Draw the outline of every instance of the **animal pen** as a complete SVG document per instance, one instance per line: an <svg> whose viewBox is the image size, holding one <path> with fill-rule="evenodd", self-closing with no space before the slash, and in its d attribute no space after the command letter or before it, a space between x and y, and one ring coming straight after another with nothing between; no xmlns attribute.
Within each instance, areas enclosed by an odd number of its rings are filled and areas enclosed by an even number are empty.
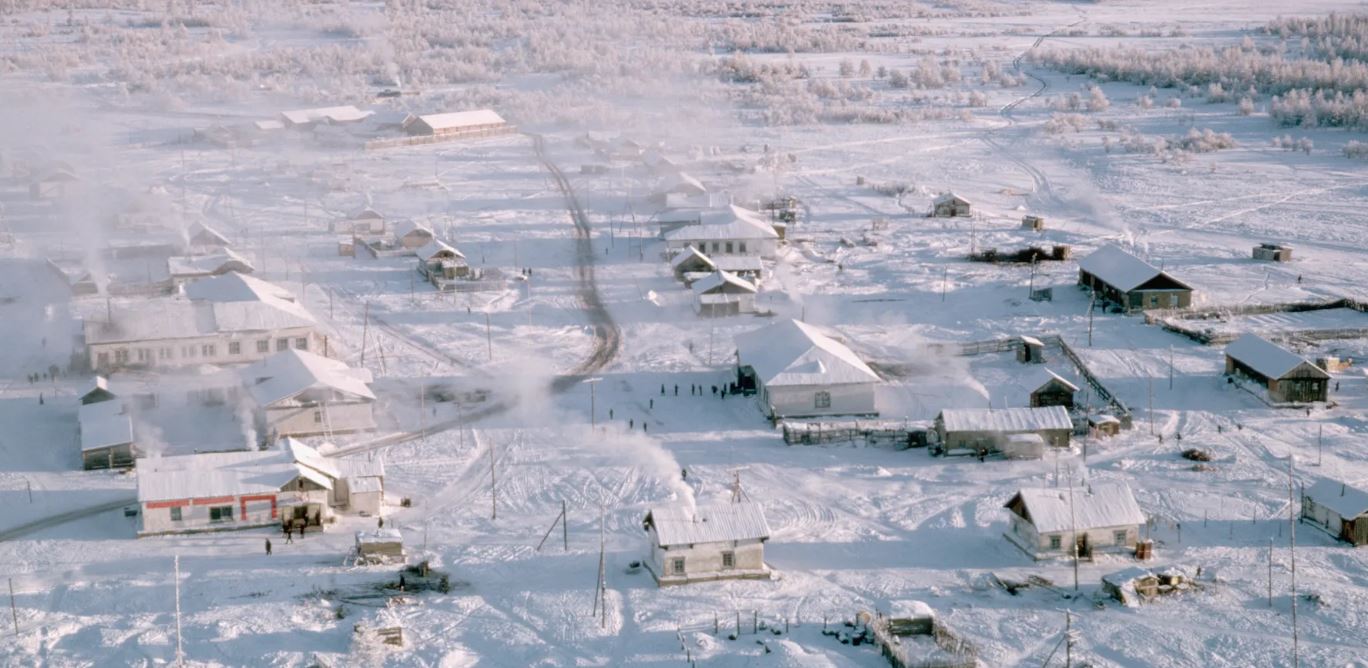
<svg viewBox="0 0 1368 668"><path fill-rule="evenodd" d="M893 668L977 668L979 664L975 648L966 640L955 633L934 616L928 616L925 624L917 620L899 620L879 613L859 612L857 620L873 631L875 640L882 654ZM931 656L913 657L912 643L905 642L904 638L912 638L920 635L928 636L934 643L935 649Z"/></svg>

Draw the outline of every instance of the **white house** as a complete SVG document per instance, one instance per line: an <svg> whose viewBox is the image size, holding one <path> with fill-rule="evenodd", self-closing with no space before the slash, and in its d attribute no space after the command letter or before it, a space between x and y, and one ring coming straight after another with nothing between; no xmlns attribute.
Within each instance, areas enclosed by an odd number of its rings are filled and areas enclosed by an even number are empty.
<svg viewBox="0 0 1368 668"><path fill-rule="evenodd" d="M505 133L512 131L512 127L495 111L488 109L421 115L409 118L403 126L408 134L418 136L459 137L466 136L480 136Z"/></svg>
<svg viewBox="0 0 1368 668"><path fill-rule="evenodd" d="M712 258L702 253L697 248L689 247L679 252L671 261L671 268L676 278L690 287L694 282L719 271L725 271L758 286L758 281L764 277L764 268L763 261L759 256L744 255L722 256Z"/></svg>
<svg viewBox="0 0 1368 668"><path fill-rule="evenodd" d="M687 248L693 248L715 259L723 255L757 256L772 259L778 250L779 236L769 221L763 214L734 205L729 205L723 208L706 212L700 215L700 224L681 227L664 234L667 246L672 251L680 251Z"/></svg>
<svg viewBox="0 0 1368 668"><path fill-rule="evenodd" d="M248 261L230 248L222 247L215 253L206 255L174 256L166 258L167 272L173 284L180 285L193 280L235 272L245 274L253 273L255 269Z"/></svg>
<svg viewBox="0 0 1368 668"><path fill-rule="evenodd" d="M383 234L386 230L386 218L374 209L369 207L362 207L348 215L341 231L349 232L355 234Z"/></svg>
<svg viewBox="0 0 1368 668"><path fill-rule="evenodd" d="M285 127L307 129L322 124L327 125L353 123L366 119L372 112L360 110L351 105L293 110L281 112L281 120Z"/></svg>
<svg viewBox="0 0 1368 668"><path fill-rule="evenodd" d="M187 298L178 296L147 299L132 303L111 305L108 320L87 320L83 325L89 366L96 372L125 368L171 367L204 364L237 364L254 362L276 352L292 349L311 350L325 348L325 337L318 331L317 322L303 306L282 296L283 289L248 277L225 274L205 288L198 282L186 286Z"/></svg>
<svg viewBox="0 0 1368 668"><path fill-rule="evenodd" d="M81 405L77 408L83 470L131 467L139 453L136 447L132 421L124 401L109 390L107 380L101 376L97 376L92 387L80 398Z"/></svg>
<svg viewBox="0 0 1368 668"><path fill-rule="evenodd" d="M1317 526L1336 538L1356 546L1368 544L1368 490L1340 481L1322 478L1303 492L1301 517L1303 521Z"/></svg>
<svg viewBox="0 0 1368 668"><path fill-rule="evenodd" d="M139 536L238 529L285 524L319 529L331 522L336 510L365 510L337 492L350 477L364 483L352 483L351 498L358 499L358 488L383 484L383 469L370 469L373 475L356 477L345 460L332 460L321 456L316 450L294 439L281 439L271 449L173 456L142 457L137 460L138 492L142 522ZM368 497L360 500L367 505L377 503Z"/></svg>
<svg viewBox="0 0 1368 668"><path fill-rule="evenodd" d="M726 271L717 271L693 283L694 307L696 313L706 316L723 316L754 312L757 288L754 284Z"/></svg>
<svg viewBox="0 0 1368 668"><path fill-rule="evenodd" d="M812 325L793 320L786 320L735 337L738 360L738 383L743 390L754 390L763 412L771 418L837 415L877 415L875 388L882 379L848 347Z"/></svg>
<svg viewBox="0 0 1368 668"><path fill-rule="evenodd" d="M764 543L769 539L770 533L761 505L751 502L696 506L681 504L651 508L643 520L643 528L651 538L651 551L646 565L660 586L725 579L768 579L772 573L764 561Z"/></svg>
<svg viewBox="0 0 1368 668"><path fill-rule="evenodd" d="M972 204L967 200L951 192L939 194L933 201L931 215L935 217L958 217L971 215Z"/></svg>
<svg viewBox="0 0 1368 668"><path fill-rule="evenodd" d="M257 433L267 435L268 440L283 436L344 433L373 430L376 426L373 410L375 396L367 384L371 381L370 372L363 368L350 368L343 362L300 350L286 350L243 368L240 373L245 389L257 407L256 423Z"/></svg>
<svg viewBox="0 0 1368 668"><path fill-rule="evenodd" d="M1003 506L1009 511L1010 526L1005 538L1037 559L1060 556L1072 556L1076 541L1080 557L1090 557L1094 551L1133 549L1139 539L1140 526L1147 520L1128 486L1123 483L1106 483L1077 488L1022 488Z"/></svg>

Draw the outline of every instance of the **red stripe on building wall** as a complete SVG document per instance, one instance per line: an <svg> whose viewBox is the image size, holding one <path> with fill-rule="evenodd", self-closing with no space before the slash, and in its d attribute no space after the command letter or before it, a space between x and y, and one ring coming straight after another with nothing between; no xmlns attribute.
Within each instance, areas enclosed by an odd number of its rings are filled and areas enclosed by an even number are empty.
<svg viewBox="0 0 1368 668"><path fill-rule="evenodd" d="M276 494L265 494L259 495L242 496L240 502L241 516L243 520L247 520L247 503L253 501L270 501L271 505L271 518L276 519L278 514Z"/></svg>
<svg viewBox="0 0 1368 668"><path fill-rule="evenodd" d="M189 500L170 500L168 501L149 502L145 504L148 509L155 509L175 507L183 507L191 505Z"/></svg>
<svg viewBox="0 0 1368 668"><path fill-rule="evenodd" d="M192 503L196 506L205 505L213 505L217 504L230 503L234 500L234 496L223 496L225 497L201 498L193 499Z"/></svg>

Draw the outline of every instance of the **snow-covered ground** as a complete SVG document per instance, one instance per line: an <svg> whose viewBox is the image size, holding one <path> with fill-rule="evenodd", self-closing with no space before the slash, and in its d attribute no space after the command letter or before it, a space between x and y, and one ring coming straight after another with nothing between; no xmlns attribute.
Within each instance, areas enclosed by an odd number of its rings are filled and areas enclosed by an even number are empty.
<svg viewBox="0 0 1368 668"><path fill-rule="evenodd" d="M0 175L0 338L0 559L10 565L18 633L0 633L3 665L160 665L176 658L173 559L179 554L182 644L192 665L686 665L884 666L877 650L840 644L820 630L906 599L923 599L992 666L1043 665L1061 640L1067 610L1079 635L1072 654L1098 666L1280 666L1293 664L1289 494L1318 476L1368 480L1368 378L1358 364L1334 375L1333 406L1278 410L1224 379L1222 352L1121 314L1090 314L1074 260L1026 265L969 263L970 251L1070 244L1074 258L1119 242L1197 288L1199 309L1359 298L1368 275L1365 163L1342 155L1353 130L1278 127L1259 100L1252 114L1173 89L1105 82L1106 109L1061 112L1053 107L1088 81L1027 63L1011 86L980 81L982 67L1015 74L1014 59L1039 44L1059 48L1277 42L1257 29L1278 15L1363 11L1357 2L1218 2L871 3L850 23L806 2L788 30L831 40L793 53L744 53L753 63L810 68L811 77L880 91L866 102L819 98L831 108L922 109L924 117L886 124L807 119L770 126L755 85L722 82L704 66L730 54L694 43L732 20L762 40L779 18L750 21L722 3L603 3L571 25L608 66L592 73L569 34L489 37L493 79L445 83L432 74L392 108L431 111L495 103L525 132L538 132L589 216L596 290L620 333L620 351L585 384L569 377L601 344L581 297L580 256L567 201L526 134L364 152L290 133L234 149L178 139L215 124L239 123L371 89L360 72L322 62L389 50L408 58L404 32L424 29L368 5L226 15L221 27L140 27L144 13L76 11L4 13L3 150L46 147L101 192L159 192L176 228L199 216L227 235L263 278L288 287L325 323L332 355L375 372L381 432L335 439L352 456L385 458L389 525L453 579L451 592L409 594L386 610L373 595L397 570L343 563L364 517L263 553L269 530L134 539L137 518L121 513L135 495L135 474L80 470L75 403L89 376L27 377L68 363L80 318L98 318L111 304L29 285L9 259L47 257L127 280L159 278L153 265L99 262L99 248L157 236L115 228L113 195L35 203L22 178ZM750 398L689 393L734 378L734 335L773 321L757 315L702 320L665 262L647 198L659 180L635 161L604 162L577 141L585 132L657 143L717 193L797 196L805 206L758 298L766 311L839 330L864 359L892 372L878 394L882 418L925 422L945 407L1026 406L1025 368L1006 353L949 357L932 345L1058 334L1134 414L1136 428L1039 461L980 461L858 444L787 446ZM1126 481L1152 522L1157 565L1201 566L1207 587L1134 609L1096 603L1101 575L1135 563L1114 555L1078 567L1066 562L1033 562L1007 540L1005 503L1018 487ZM648 549L641 522L648 506L677 499L726 500L738 476L748 497L763 504L773 533L765 552L776 579L657 588L646 572L626 572ZM1296 561L1297 598L1297 645L1302 665L1367 665L1368 555L1299 524ZM509 279L488 292L437 293L414 273L412 259L340 257L330 225L361 206L428 224L472 264ZM1212 327L1265 334L1363 327L1358 311L1229 316ZM112 33L179 64L216 56L153 82L137 71L102 71L94 57ZM876 74L840 74L842 60L913 73L927 60L956 63L965 77L947 88L894 91ZM1133 152L1120 147L1123 134L1180 139L1192 128L1231 134L1236 146L1211 152ZM380 650L354 639L353 626L397 622L405 626L405 646ZM950 189L974 202L973 218L926 219L930 198ZM1363 339L1305 341L1301 353L1368 359ZM671 52L684 66L624 86L633 52L647 68ZM1292 264L1253 261L1250 247L1271 240L1295 246ZM991 577L1040 576L1057 585L1008 594ZM601 535L607 564L607 614L593 615ZM84 40L86 50L37 70L31 56ZM291 62L248 86L234 66L267 67ZM584 26L612 5L622 23L596 32ZM555 534L536 550L565 504L568 550ZM1270 147L1271 138L1312 139L1309 153ZM1213 454L1205 470L1178 455L1191 446ZM152 68L131 46L108 62ZM1046 217L1044 233L1019 229L1026 212ZM488 395L438 401L432 387ZM229 415L213 415L205 429L239 429ZM1030 301L1030 288L1053 287L1053 301ZM162 439L199 438L179 422ZM1072 366L1054 356L1048 366L1075 381ZM756 620L787 632L749 635ZM879 194L876 184L905 186L901 196ZM598 76L612 92L586 97Z"/></svg>

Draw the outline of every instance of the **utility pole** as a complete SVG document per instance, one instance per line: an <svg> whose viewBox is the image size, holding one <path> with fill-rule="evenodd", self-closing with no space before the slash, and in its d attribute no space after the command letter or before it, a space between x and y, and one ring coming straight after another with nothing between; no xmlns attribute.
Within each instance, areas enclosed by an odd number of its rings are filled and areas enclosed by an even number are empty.
<svg viewBox="0 0 1368 668"><path fill-rule="evenodd" d="M363 331L361 345L361 356L360 363L363 368L365 365L366 347L368 331L369 315L369 302L367 301L364 306L363 325Z"/></svg>
<svg viewBox="0 0 1368 668"><path fill-rule="evenodd" d="M13 624L14 626L15 635L19 636L19 629L17 619L17 610L15 602L13 583L12 577L8 578L8 583L11 607Z"/></svg>
<svg viewBox="0 0 1368 668"><path fill-rule="evenodd" d="M941 301L944 302L946 301L946 295L948 280L948 264L943 270L943 274L941 296Z"/></svg>
<svg viewBox="0 0 1368 668"><path fill-rule="evenodd" d="M1293 478L1294 455L1289 452L1288 477L1288 485L1289 503L1288 510L1290 530L1290 553L1291 589L1291 610L1293 653L1293 668L1299 668L1299 642L1297 620L1297 593L1296 588L1295 533L1296 523L1293 491L1294 487Z"/></svg>
<svg viewBox="0 0 1368 668"><path fill-rule="evenodd" d="M1093 321L1095 309L1096 292L1091 293L1088 316L1088 346L1092 348L1093 342Z"/></svg>
<svg viewBox="0 0 1368 668"><path fill-rule="evenodd" d="M491 439L489 452L490 458L491 486L491 520L497 519L497 482L495 462L495 443Z"/></svg>
<svg viewBox="0 0 1368 668"><path fill-rule="evenodd" d="M1268 560L1268 581L1267 585L1268 593L1268 604L1271 609L1273 606L1273 585L1272 587L1273 570L1274 540L1271 536L1269 539Z"/></svg>
<svg viewBox="0 0 1368 668"><path fill-rule="evenodd" d="M185 656L183 648L181 624L180 587L179 554L174 556L175 600L176 634L177 649L176 650L176 662L177 666L183 666L185 661Z"/></svg>
<svg viewBox="0 0 1368 668"><path fill-rule="evenodd" d="M1071 668L1071 660L1073 641L1073 634L1071 624L1071 613L1066 610L1066 627L1065 638L1066 660L1066 668Z"/></svg>
<svg viewBox="0 0 1368 668"><path fill-rule="evenodd" d="M1034 298L1034 278L1037 266L1037 259L1033 253L1031 264L1031 270L1028 291L1028 298Z"/></svg>
<svg viewBox="0 0 1368 668"><path fill-rule="evenodd" d="M562 503L562 512L561 517L563 533L563 542L564 550L568 553L568 516L566 504L563 498Z"/></svg>
<svg viewBox="0 0 1368 668"><path fill-rule="evenodd" d="M602 378L588 378L581 382L583 382L590 385L591 399L591 429L596 427L596 403L595 386Z"/></svg>
<svg viewBox="0 0 1368 668"><path fill-rule="evenodd" d="M1072 477L1071 472L1069 482L1069 496L1071 527L1071 533L1073 560L1074 590L1079 591L1079 553L1073 490Z"/></svg>
<svg viewBox="0 0 1368 668"><path fill-rule="evenodd" d="M1169 390L1173 390L1174 380L1174 350L1172 344L1169 347Z"/></svg>
<svg viewBox="0 0 1368 668"><path fill-rule="evenodd" d="M1155 419L1153 405L1153 379L1152 376L1148 378L1148 394L1150 430L1151 435L1155 435Z"/></svg>
<svg viewBox="0 0 1368 668"><path fill-rule="evenodd" d="M1321 466L1323 462L1323 423L1318 426L1318 435L1317 439L1318 451L1317 467ZM30 503L31 501L31 494L30 496Z"/></svg>
<svg viewBox="0 0 1368 668"><path fill-rule="evenodd" d="M488 312L485 313L488 355L489 360L492 361L492 338L490 320L490 316Z"/></svg>

